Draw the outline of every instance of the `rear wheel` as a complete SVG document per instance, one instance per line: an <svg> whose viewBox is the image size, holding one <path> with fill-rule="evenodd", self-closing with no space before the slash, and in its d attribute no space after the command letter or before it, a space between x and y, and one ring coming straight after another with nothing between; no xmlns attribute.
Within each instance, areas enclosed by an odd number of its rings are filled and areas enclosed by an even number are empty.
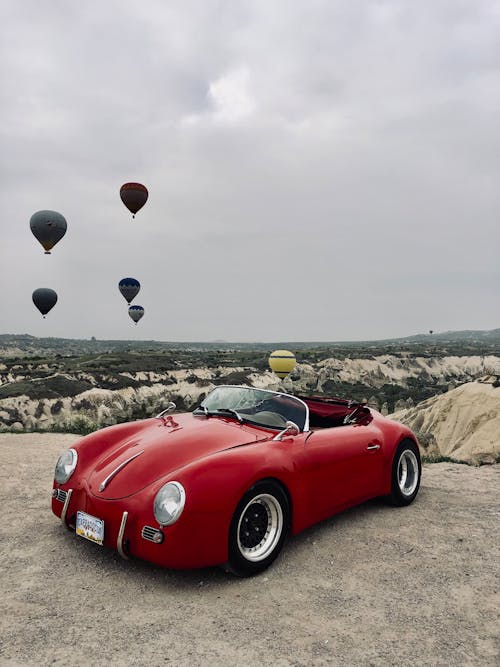
<svg viewBox="0 0 500 667"><path fill-rule="evenodd" d="M240 501L232 518L229 535L229 561L227 567L231 572L240 576L250 576L266 569L275 559L281 550L289 529L290 517L289 503L286 494L279 484L270 480L259 482L249 489Z"/></svg>
<svg viewBox="0 0 500 667"><path fill-rule="evenodd" d="M392 467L392 476L390 502L396 506L404 506L410 504L415 498L419 489L421 477L421 463L420 454L417 445L411 440L405 439L399 445L394 456Z"/></svg>

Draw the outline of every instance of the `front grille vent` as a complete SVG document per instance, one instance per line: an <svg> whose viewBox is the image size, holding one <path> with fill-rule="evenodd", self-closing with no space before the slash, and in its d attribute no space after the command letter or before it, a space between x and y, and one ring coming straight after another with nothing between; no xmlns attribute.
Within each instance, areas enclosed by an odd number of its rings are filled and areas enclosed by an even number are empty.
<svg viewBox="0 0 500 667"><path fill-rule="evenodd" d="M144 526L141 534L144 539L151 541L157 544L162 544L164 536L162 531L149 526Z"/></svg>
<svg viewBox="0 0 500 667"><path fill-rule="evenodd" d="M67 492L61 489L54 489L53 492L53 497L57 500L63 503L66 501L67 493Z"/></svg>

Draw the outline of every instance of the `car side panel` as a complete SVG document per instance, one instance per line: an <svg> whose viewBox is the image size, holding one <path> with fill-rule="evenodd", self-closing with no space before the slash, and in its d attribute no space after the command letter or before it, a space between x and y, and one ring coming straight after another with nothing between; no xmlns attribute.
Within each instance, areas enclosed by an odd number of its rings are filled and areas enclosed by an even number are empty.
<svg viewBox="0 0 500 667"><path fill-rule="evenodd" d="M303 472L305 476L308 493L316 508L316 517L325 518L341 508L361 502L365 499L379 495L383 487L384 445L384 436L375 422L365 425L348 425L325 429L319 429L311 434L306 443L303 456Z"/></svg>

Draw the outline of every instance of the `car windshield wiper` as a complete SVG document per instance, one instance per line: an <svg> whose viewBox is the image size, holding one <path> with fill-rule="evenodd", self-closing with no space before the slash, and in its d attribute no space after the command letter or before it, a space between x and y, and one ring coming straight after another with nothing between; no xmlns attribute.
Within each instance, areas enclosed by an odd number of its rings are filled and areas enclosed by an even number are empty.
<svg viewBox="0 0 500 667"><path fill-rule="evenodd" d="M235 417L241 423L243 423L243 418L236 410L228 408L220 408L212 412L207 411L206 415L226 415L228 414Z"/></svg>
<svg viewBox="0 0 500 667"><path fill-rule="evenodd" d="M202 413L205 417L216 416L229 415L233 416L241 423L243 423L244 419L236 410L229 408L220 408L215 410L209 411L206 406L200 405L192 413L196 415Z"/></svg>

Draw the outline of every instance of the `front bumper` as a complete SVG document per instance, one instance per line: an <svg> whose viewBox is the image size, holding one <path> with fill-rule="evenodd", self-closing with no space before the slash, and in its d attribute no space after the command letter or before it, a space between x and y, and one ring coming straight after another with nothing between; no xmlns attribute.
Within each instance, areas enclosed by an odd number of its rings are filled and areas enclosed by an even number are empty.
<svg viewBox="0 0 500 667"><path fill-rule="evenodd" d="M55 484L52 495L52 510L67 529L75 531L77 511L82 511L104 521L104 546L116 550L125 559L132 557L148 561L164 567L179 569L187 569L217 565L227 561L227 543L228 527L221 517L210 514L190 512L186 508L181 518L173 526L159 527L151 511L149 515L144 509L145 505L152 508L151 500L145 501L141 494L118 500L104 500L95 497L84 488L72 488L62 489Z"/></svg>

